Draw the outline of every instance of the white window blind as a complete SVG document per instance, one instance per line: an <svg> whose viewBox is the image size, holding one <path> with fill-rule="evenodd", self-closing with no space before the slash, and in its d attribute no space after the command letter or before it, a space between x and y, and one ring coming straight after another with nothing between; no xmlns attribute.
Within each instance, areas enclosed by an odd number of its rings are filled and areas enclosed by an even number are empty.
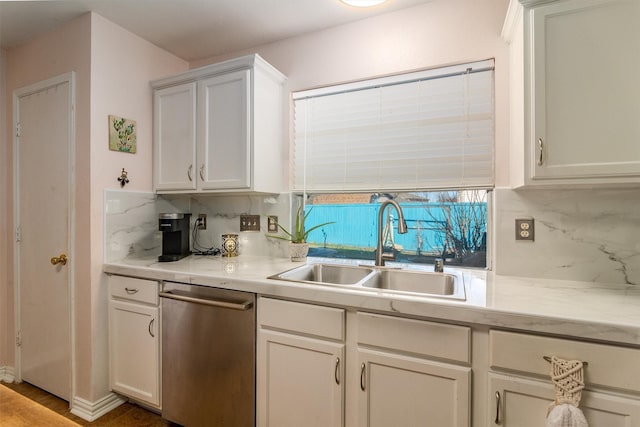
<svg viewBox="0 0 640 427"><path fill-rule="evenodd" d="M294 93L295 123L293 182L294 191L332 191L424 190L450 188L487 188L493 186L494 112L494 95L493 60L467 64L307 91Z"/></svg>

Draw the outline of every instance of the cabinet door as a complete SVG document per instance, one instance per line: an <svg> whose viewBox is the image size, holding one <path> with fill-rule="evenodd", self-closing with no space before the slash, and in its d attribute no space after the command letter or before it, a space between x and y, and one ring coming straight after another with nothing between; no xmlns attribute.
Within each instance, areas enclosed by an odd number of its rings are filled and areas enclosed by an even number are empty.
<svg viewBox="0 0 640 427"><path fill-rule="evenodd" d="M199 168L198 172L200 180L199 190L250 189L251 154L250 78L250 70L242 70L206 79L198 83L200 109L199 110Z"/></svg>
<svg viewBox="0 0 640 427"><path fill-rule="evenodd" d="M111 389L133 398L150 404L159 407L160 403L159 380L159 324L159 308L112 300L110 304L110 383Z"/></svg>
<svg viewBox="0 0 640 427"><path fill-rule="evenodd" d="M259 332L258 354L257 397L258 427L327 427L343 425L344 344L263 330Z"/></svg>
<svg viewBox="0 0 640 427"><path fill-rule="evenodd" d="M575 178L620 178L640 175L640 127L637 122L640 115L640 88L635 71L640 68L640 3L635 0L569 0L536 7L530 12L531 48L532 121L528 161L534 179Z"/></svg>
<svg viewBox="0 0 640 427"><path fill-rule="evenodd" d="M188 83L177 86L156 90L154 96L154 186L156 190L196 190L196 165L195 161L196 151L196 83Z"/></svg>
<svg viewBox="0 0 640 427"><path fill-rule="evenodd" d="M462 367L404 356L359 349L360 389L358 404L358 426L375 427L402 426L407 427L440 427L444 426L459 427L470 425L471 368Z"/></svg>
<svg viewBox="0 0 640 427"><path fill-rule="evenodd" d="M538 427L545 424L548 408L555 398L553 385L549 382L490 373L489 378L489 394L488 403L490 419L487 426L520 427ZM640 427L640 400L595 392L583 391L580 406L589 425L596 427L600 426L613 427Z"/></svg>

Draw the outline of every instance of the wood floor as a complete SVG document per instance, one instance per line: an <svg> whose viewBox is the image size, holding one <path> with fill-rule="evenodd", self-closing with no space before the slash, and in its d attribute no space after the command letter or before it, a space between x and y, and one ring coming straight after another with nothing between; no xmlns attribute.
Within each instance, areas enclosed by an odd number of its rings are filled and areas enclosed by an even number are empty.
<svg viewBox="0 0 640 427"><path fill-rule="evenodd" d="M163 420L160 416L139 406L129 403L124 404L106 414L97 420L92 422L88 422L73 414L69 410L69 405L67 401L63 400L25 382L18 384L0 382L0 387L5 386L26 397L73 421L81 426L120 427L167 427L176 425Z"/></svg>

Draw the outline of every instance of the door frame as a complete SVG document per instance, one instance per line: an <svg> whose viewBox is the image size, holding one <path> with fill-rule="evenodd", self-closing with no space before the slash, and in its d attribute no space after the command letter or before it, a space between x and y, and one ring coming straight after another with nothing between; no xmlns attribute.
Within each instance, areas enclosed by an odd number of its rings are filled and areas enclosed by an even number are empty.
<svg viewBox="0 0 640 427"><path fill-rule="evenodd" d="M33 94L64 83L69 83L69 109L68 138L67 144L68 152L68 192L69 196L68 205L68 251L71 261L68 265L69 295L69 307L70 365L69 404L71 408L75 393L76 353L75 348L75 275L74 261L75 257L75 204L76 187L75 183L76 175L75 151L76 147L75 128L75 107L76 97L75 72L72 71L13 90L13 121L12 125L13 157L13 231L14 277L14 318L16 343L15 350L15 382L22 382L21 361L21 347L18 343L21 326L20 317L21 313L20 306L20 247L19 243L20 229L20 153L18 140L19 106L20 98Z"/></svg>

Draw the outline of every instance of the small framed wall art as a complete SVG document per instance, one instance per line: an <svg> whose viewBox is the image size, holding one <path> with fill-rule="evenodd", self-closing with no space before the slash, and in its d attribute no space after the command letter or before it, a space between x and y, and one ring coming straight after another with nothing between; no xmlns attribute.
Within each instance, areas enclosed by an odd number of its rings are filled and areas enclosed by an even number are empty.
<svg viewBox="0 0 640 427"><path fill-rule="evenodd" d="M130 153L134 154L137 150L137 124L134 120L118 117L113 115L109 115L109 149L115 151Z"/></svg>

